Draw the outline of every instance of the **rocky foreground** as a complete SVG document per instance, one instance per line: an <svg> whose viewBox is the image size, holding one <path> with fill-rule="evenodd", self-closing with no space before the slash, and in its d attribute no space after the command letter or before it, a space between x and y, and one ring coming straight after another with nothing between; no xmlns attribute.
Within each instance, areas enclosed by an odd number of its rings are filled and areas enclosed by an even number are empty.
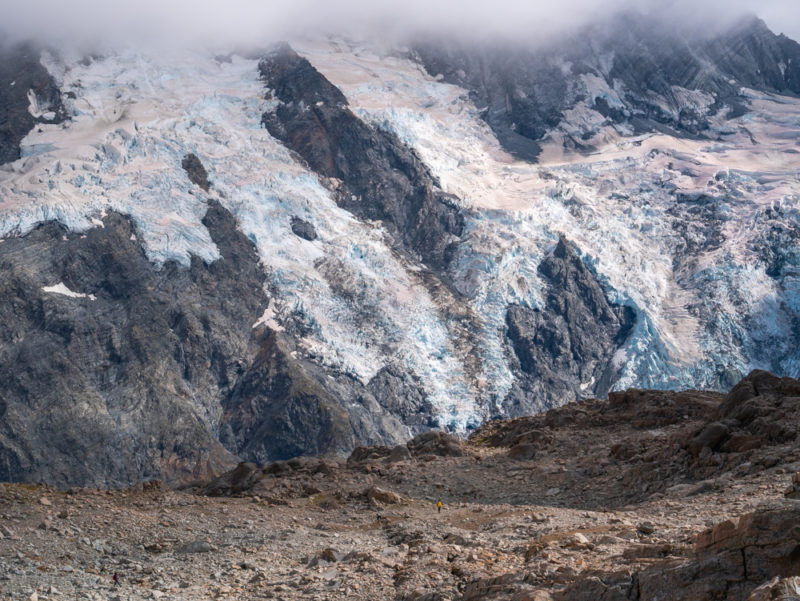
<svg viewBox="0 0 800 601"><path fill-rule="evenodd" d="M341 599L570 601L575 600L756 600L800 598L800 463L797 446L800 423L800 382L756 371L726 395L698 392L630 391L612 394L610 400L575 403L542 415L488 423L464 443L441 433L426 433L399 447L360 447L348 458L299 458L262 467L245 463L216 480L173 491L156 482L110 491L13 484L0 485L0 599L27 599L38 588L38 599L136 600L143 599Z"/></svg>

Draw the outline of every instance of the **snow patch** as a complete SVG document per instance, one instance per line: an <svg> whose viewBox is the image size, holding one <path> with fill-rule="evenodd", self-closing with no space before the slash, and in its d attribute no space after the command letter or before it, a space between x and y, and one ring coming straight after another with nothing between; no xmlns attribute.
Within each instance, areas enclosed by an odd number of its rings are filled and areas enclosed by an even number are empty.
<svg viewBox="0 0 800 601"><path fill-rule="evenodd" d="M278 324L272 311L270 307L267 307L261 317L253 324L252 328L255 329L261 326L264 326L274 331L284 331L284 328Z"/></svg>
<svg viewBox="0 0 800 601"><path fill-rule="evenodd" d="M73 298L87 298L95 302L96 298L93 294L78 293L71 290L62 282L60 282L54 286L42 287L42 291L57 294Z"/></svg>

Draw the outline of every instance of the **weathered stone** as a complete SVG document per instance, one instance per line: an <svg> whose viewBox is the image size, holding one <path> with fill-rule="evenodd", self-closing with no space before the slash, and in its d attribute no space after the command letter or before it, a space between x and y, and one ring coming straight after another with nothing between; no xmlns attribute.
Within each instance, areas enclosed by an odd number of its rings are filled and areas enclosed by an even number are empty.
<svg viewBox="0 0 800 601"><path fill-rule="evenodd" d="M213 552L217 550L216 546L205 540L197 540L188 543L180 547L177 551L179 553L189 554Z"/></svg>
<svg viewBox="0 0 800 601"><path fill-rule="evenodd" d="M265 475L260 468L255 464L251 462L241 462L237 467L221 475L210 482L205 489L205 493L210 496L226 496L243 492L251 489Z"/></svg>
<svg viewBox="0 0 800 601"><path fill-rule="evenodd" d="M182 160L182 167L186 172L190 181L207 192L210 187L210 183L208 179L208 173L200 160L194 153L188 153Z"/></svg>
<svg viewBox="0 0 800 601"><path fill-rule="evenodd" d="M291 220L291 228L294 234L301 238L310 241L316 240L317 234L313 224L298 217L293 216Z"/></svg>
<svg viewBox="0 0 800 601"><path fill-rule="evenodd" d="M448 456L462 456L463 452L460 441L456 438L444 432L436 431L431 431L420 434L408 442L407 446L411 454L416 457L425 455Z"/></svg>
<svg viewBox="0 0 800 601"><path fill-rule="evenodd" d="M796 577L782 578L778 576L754 589L746 601L797 601L800 597L800 578Z"/></svg>
<svg viewBox="0 0 800 601"><path fill-rule="evenodd" d="M397 445L392 448L390 455L388 457L388 461L391 463L396 463L411 460L412 458L411 453L406 445Z"/></svg>
<svg viewBox="0 0 800 601"><path fill-rule="evenodd" d="M638 524L636 528L639 533L646 535L650 535L656 532L657 528L652 522L643 522Z"/></svg>
<svg viewBox="0 0 800 601"><path fill-rule="evenodd" d="M404 502L403 498L398 494L394 492L385 490L375 486L372 486L363 493L369 500L384 504L400 504Z"/></svg>
<svg viewBox="0 0 800 601"><path fill-rule="evenodd" d="M507 454L509 458L524 461L530 460L534 458L538 449L535 445L527 443L515 445L509 449Z"/></svg>
<svg viewBox="0 0 800 601"><path fill-rule="evenodd" d="M390 456L391 450L389 447L381 445L376 445L374 446L359 446L354 449L348 458L347 462L348 468L365 462L379 460Z"/></svg>
<svg viewBox="0 0 800 601"><path fill-rule="evenodd" d="M548 287L544 308L536 309L515 305L509 306L506 318L507 334L519 363L520 372L516 390L505 402L506 406L519 405L518 413L527 413L588 395L605 396L619 375L612 359L614 353L625 341L635 321L634 313L630 308L611 304L594 274L585 266L571 243L562 237L551 254L542 261L538 270ZM586 389L585 382L592 382L591 388Z"/></svg>
<svg viewBox="0 0 800 601"><path fill-rule="evenodd" d="M726 424L719 422L713 422L704 427L704 429L691 439L688 446L693 455L697 456L704 448L708 448L714 450L730 435L730 429Z"/></svg>

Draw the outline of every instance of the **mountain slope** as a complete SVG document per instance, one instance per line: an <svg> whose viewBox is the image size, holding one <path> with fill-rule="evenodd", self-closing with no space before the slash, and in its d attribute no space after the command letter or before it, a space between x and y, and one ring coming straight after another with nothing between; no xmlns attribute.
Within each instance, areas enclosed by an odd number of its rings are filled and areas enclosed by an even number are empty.
<svg viewBox="0 0 800 601"><path fill-rule="evenodd" d="M413 49L429 73L470 90L471 97L505 149L520 159L536 160L546 142L557 137L566 149L586 153L596 150L605 128L627 135L659 131L681 137L714 139L713 116L736 117L747 111L747 102L740 91L742 86L780 94L800 94L800 45L786 37L773 34L762 21L754 17L743 19L722 33L688 32L662 19L633 12L617 16L607 22L589 26L543 48L527 49L518 47L422 42Z"/></svg>
<svg viewBox="0 0 800 601"><path fill-rule="evenodd" d="M754 367L798 376L800 264L798 219L800 102L794 95L796 46L752 21L701 42L668 29L653 37L643 22L622 20L623 37L598 27L581 42L537 50L416 47L412 52L381 52L369 44L338 40L299 40L245 57L184 50L158 53L122 48L84 59L67 51L43 54L41 65L59 91L64 121L41 122L16 143L21 156L0 169L0 262L8 276L2 283L0 478L111 485L158 475L178 481L217 471L239 457L262 462L308 453L345 452L358 444L393 444L432 426L464 432L490 417L516 416L627 387L726 389ZM8 73L24 70L30 59L9 53ZM693 58L678 64L663 48L668 42ZM28 115L41 113L39 96L26 94ZM537 87L545 80L564 93L543 96ZM16 93L6 106L19 113L23 96Z"/></svg>

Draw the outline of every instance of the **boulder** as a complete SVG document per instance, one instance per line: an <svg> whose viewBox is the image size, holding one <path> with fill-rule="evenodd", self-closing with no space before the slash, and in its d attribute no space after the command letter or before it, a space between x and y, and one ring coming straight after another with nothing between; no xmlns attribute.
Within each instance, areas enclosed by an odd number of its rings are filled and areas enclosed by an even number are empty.
<svg viewBox="0 0 800 601"><path fill-rule="evenodd" d="M264 470L264 474L275 475L281 475L291 473L292 469L286 461L275 461L267 466Z"/></svg>
<svg viewBox="0 0 800 601"><path fill-rule="evenodd" d="M393 447L389 456L387 460L391 463L395 463L404 461L408 461L412 459L411 453L406 445L398 445Z"/></svg>
<svg viewBox="0 0 800 601"><path fill-rule="evenodd" d="M424 455L449 456L453 457L462 456L463 452L461 442L455 437L444 432L438 431L430 431L418 435L406 444L412 456L418 457Z"/></svg>
<svg viewBox="0 0 800 601"><path fill-rule="evenodd" d="M293 233L299 237L309 241L313 241L317 239L317 234L313 224L298 217L293 216L291 220L291 228Z"/></svg>
<svg viewBox="0 0 800 601"><path fill-rule="evenodd" d="M209 496L228 496L250 490L257 482L263 478L264 474L255 463L249 462L241 462L233 469L221 475L210 482L205 489L205 494Z"/></svg>
<svg viewBox="0 0 800 601"><path fill-rule="evenodd" d="M353 467L366 462L375 461L388 457L391 453L391 449L389 447L381 445L376 445L372 446L359 446L354 449L347 460L347 467Z"/></svg>
<svg viewBox="0 0 800 601"><path fill-rule="evenodd" d="M694 456L698 456L703 448L709 447L713 451L729 436L730 430L728 426L721 422L712 422L706 426L696 435L692 438L688 445L689 450Z"/></svg>
<svg viewBox="0 0 800 601"><path fill-rule="evenodd" d="M217 548L209 542L205 540L197 540L185 544L177 550L178 553L189 554L212 552L217 550Z"/></svg>
<svg viewBox="0 0 800 601"><path fill-rule="evenodd" d="M528 443L516 444L508 450L507 457L520 461L527 461L533 459L537 451L537 447L535 445Z"/></svg>
<svg viewBox="0 0 800 601"><path fill-rule="evenodd" d="M372 486L364 492L364 495L371 501L383 504L401 504L403 501L403 497L394 492L382 489L376 486Z"/></svg>

